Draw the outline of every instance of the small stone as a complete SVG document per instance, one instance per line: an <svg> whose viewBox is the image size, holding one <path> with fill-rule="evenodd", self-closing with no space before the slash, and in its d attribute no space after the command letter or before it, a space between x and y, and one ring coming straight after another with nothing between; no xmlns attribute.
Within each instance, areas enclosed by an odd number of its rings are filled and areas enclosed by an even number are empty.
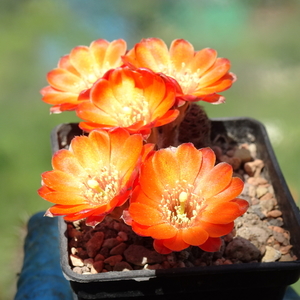
<svg viewBox="0 0 300 300"><path fill-rule="evenodd" d="M256 190L256 194L257 198L261 198L263 196L267 193L268 193L268 188L264 186L260 185L261 186L258 186Z"/></svg>
<svg viewBox="0 0 300 300"><path fill-rule="evenodd" d="M277 226L270 226L269 228L274 231L277 232L284 233L285 231L286 230L281 227Z"/></svg>
<svg viewBox="0 0 300 300"><path fill-rule="evenodd" d="M225 265L229 265L233 264L231 260L227 259L226 259L223 264Z"/></svg>
<svg viewBox="0 0 300 300"><path fill-rule="evenodd" d="M116 246L110 250L110 255L119 255L123 254L124 251L127 247L126 243L120 243L120 244Z"/></svg>
<svg viewBox="0 0 300 300"><path fill-rule="evenodd" d="M148 265L150 264L145 264L144 269L145 269L153 270L162 269L162 266L160 264Z"/></svg>
<svg viewBox="0 0 300 300"><path fill-rule="evenodd" d="M83 261L84 265L85 265L90 268L91 268L94 262L95 261L91 258L87 259L84 259Z"/></svg>
<svg viewBox="0 0 300 300"><path fill-rule="evenodd" d="M233 150L228 150L226 153L227 156L232 157L234 156L235 151Z"/></svg>
<svg viewBox="0 0 300 300"><path fill-rule="evenodd" d="M120 243L116 238L107 238L109 239L105 239L102 246L107 248L110 249L111 249Z"/></svg>
<svg viewBox="0 0 300 300"><path fill-rule="evenodd" d="M247 183L251 184L256 186L264 184L267 184L268 182L265 178L259 177L249 177L247 181Z"/></svg>
<svg viewBox="0 0 300 300"><path fill-rule="evenodd" d="M161 264L161 265L163 269L167 269L171 268L171 267L168 261L163 261Z"/></svg>
<svg viewBox="0 0 300 300"><path fill-rule="evenodd" d="M242 162L240 158L236 157L232 157L229 162L231 166L232 166L234 171L238 170L240 167Z"/></svg>
<svg viewBox="0 0 300 300"><path fill-rule="evenodd" d="M94 259L94 261L100 261L98 260L104 261L105 257L101 254L100 253L96 255Z"/></svg>
<svg viewBox="0 0 300 300"><path fill-rule="evenodd" d="M113 271L128 271L133 270L132 266L128 263L124 261L119 261L121 262L117 262L113 268Z"/></svg>
<svg viewBox="0 0 300 300"><path fill-rule="evenodd" d="M281 255L281 256L279 260L280 261L294 261L294 257L291 256L290 253L288 253Z"/></svg>
<svg viewBox="0 0 300 300"><path fill-rule="evenodd" d="M190 255L190 252L185 250L183 250L179 252L178 257L180 259L184 261L188 259Z"/></svg>
<svg viewBox="0 0 300 300"><path fill-rule="evenodd" d="M236 157L240 159L242 163L250 162L252 159L251 154L249 150L245 148L241 148L237 149L234 153L234 157Z"/></svg>
<svg viewBox="0 0 300 300"><path fill-rule="evenodd" d="M122 240L123 241L127 241L128 240L128 236L126 232L122 231L120 231L119 233L118 231L118 235Z"/></svg>
<svg viewBox="0 0 300 300"><path fill-rule="evenodd" d="M89 272L90 272L90 268L86 266L83 266L82 268L82 272L83 274Z"/></svg>
<svg viewBox="0 0 300 300"><path fill-rule="evenodd" d="M219 158L220 162L224 162L229 163L230 159L227 155L221 155Z"/></svg>
<svg viewBox="0 0 300 300"><path fill-rule="evenodd" d="M292 245L288 245L286 246L282 246L280 249L280 253L281 251L282 255L284 255L290 252L290 251L293 246Z"/></svg>
<svg viewBox="0 0 300 300"><path fill-rule="evenodd" d="M105 259L104 262L105 264L109 264L111 266L115 266L116 264L117 263L121 261L122 261L123 257L120 255L115 255L111 256Z"/></svg>
<svg viewBox="0 0 300 300"><path fill-rule="evenodd" d="M269 211L267 214L267 218L268 217L276 218L282 216L282 212L279 210L271 210L273 211Z"/></svg>
<svg viewBox="0 0 300 300"><path fill-rule="evenodd" d="M262 259L262 262L274 262L280 258L281 256L281 252L277 250L272 247L268 246L266 246L266 250L265 254Z"/></svg>
<svg viewBox="0 0 300 300"><path fill-rule="evenodd" d="M121 227L121 226L120 222L115 222L117 221L113 222L113 228L114 230L119 231Z"/></svg>
<svg viewBox="0 0 300 300"><path fill-rule="evenodd" d="M258 205L252 205L251 208L254 213L262 220L266 218L266 216L261 210L260 206Z"/></svg>
<svg viewBox="0 0 300 300"><path fill-rule="evenodd" d="M185 260L185 264L187 268L194 267L195 266L191 261L187 260L186 262Z"/></svg>
<svg viewBox="0 0 300 300"><path fill-rule="evenodd" d="M96 273L101 273L103 269L104 263L103 261L98 261L94 262L94 263L91 269L91 273L95 274Z"/></svg>
<svg viewBox="0 0 300 300"><path fill-rule="evenodd" d="M100 249L103 243L104 239L104 233L102 232L95 232L91 239L88 240L86 244L86 249L87 253L90 258L94 258L95 257L97 253Z"/></svg>
<svg viewBox="0 0 300 300"><path fill-rule="evenodd" d="M252 197L254 198L251 198L251 205L256 205L260 204L259 198L258 200L256 197Z"/></svg>
<svg viewBox="0 0 300 300"><path fill-rule="evenodd" d="M76 255L78 251L77 250L75 247L72 247L71 250L71 254Z"/></svg>
<svg viewBox="0 0 300 300"><path fill-rule="evenodd" d="M248 195L252 198L256 197L256 190L255 186L252 185L248 185Z"/></svg>
<svg viewBox="0 0 300 300"><path fill-rule="evenodd" d="M75 255L71 254L70 257L71 262L74 267L80 267L84 266L84 264L81 258Z"/></svg>
<svg viewBox="0 0 300 300"><path fill-rule="evenodd" d="M212 264L215 265L223 265L223 260L222 259L218 259Z"/></svg>
<svg viewBox="0 0 300 300"><path fill-rule="evenodd" d="M265 227L262 227L262 221L258 220L261 222L257 225L250 226L246 222L245 226L242 227L237 230L237 235L238 235L246 239L252 243L258 248L259 248L264 244L265 244L269 237L271 236L272 232L269 228Z"/></svg>
<svg viewBox="0 0 300 300"><path fill-rule="evenodd" d="M286 240L285 235L284 237L284 233L274 231L273 234L274 238L280 243L283 244Z"/></svg>
<svg viewBox="0 0 300 300"><path fill-rule="evenodd" d="M274 209L274 203L272 199L270 199L266 200L260 201L260 207L262 211L266 214L272 210Z"/></svg>
<svg viewBox="0 0 300 300"><path fill-rule="evenodd" d="M212 146L212 150L214 151L217 158L219 159L222 155L223 153L222 154L222 149L218 146Z"/></svg>
<svg viewBox="0 0 300 300"><path fill-rule="evenodd" d="M87 251L82 248L77 248L77 256L83 258L81 259L89 258L89 257L87 253Z"/></svg>
<svg viewBox="0 0 300 300"><path fill-rule="evenodd" d="M186 266L184 262L182 261L178 261L177 265L175 266L178 268L185 268Z"/></svg>
<svg viewBox="0 0 300 300"><path fill-rule="evenodd" d="M261 254L260 255L260 250L247 240L241 237L237 237L231 241L227 246L227 247L225 251L225 256L231 260L234 259L245 262L249 262L251 261L258 260Z"/></svg>
<svg viewBox="0 0 300 300"><path fill-rule="evenodd" d="M270 200L272 200L274 203L275 206L276 201L275 201L273 193L268 192L260 198L261 201Z"/></svg>
<svg viewBox="0 0 300 300"><path fill-rule="evenodd" d="M168 263L169 261L170 266L174 266L177 262L176 256L175 255L173 251L172 253L168 254L167 257L166 256Z"/></svg>
<svg viewBox="0 0 300 300"><path fill-rule="evenodd" d="M82 269L79 267L74 267L73 269L73 273L74 272L78 274L82 274Z"/></svg>
<svg viewBox="0 0 300 300"><path fill-rule="evenodd" d="M262 160L257 159L251 162L246 162L244 165L244 169L247 174L252 177L259 177L260 174L262 169L264 166L264 164Z"/></svg>
<svg viewBox="0 0 300 300"><path fill-rule="evenodd" d="M281 227L279 226L283 226L283 224L284 224L282 219L280 218L273 219L275 218L269 218L268 220L268 224L270 225L277 226Z"/></svg>
<svg viewBox="0 0 300 300"><path fill-rule="evenodd" d="M131 245L123 252L127 262L134 264L134 265L143 266L146 264L150 264L161 263L163 260L163 256L155 251L152 251L140 245Z"/></svg>

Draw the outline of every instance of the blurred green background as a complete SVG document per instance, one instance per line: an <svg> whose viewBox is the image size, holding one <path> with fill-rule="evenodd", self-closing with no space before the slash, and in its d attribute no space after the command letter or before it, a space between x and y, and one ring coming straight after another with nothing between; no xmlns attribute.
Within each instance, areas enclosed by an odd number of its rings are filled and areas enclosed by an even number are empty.
<svg viewBox="0 0 300 300"><path fill-rule="evenodd" d="M36 192L40 185L40 173L51 169L50 161L51 155L49 136L52 128L62 122L78 121L73 113L68 112L58 115L49 115L50 106L42 102L39 90L46 85L46 73L55 67L60 57L77 45L89 45L92 40L104 38L110 41L120 38L127 40L129 49L141 39L147 37L160 37L168 44L175 38L183 38L191 42L197 51L207 46L218 50L219 56L229 58L232 63L232 71L238 75L238 80L230 90L224 93L227 99L227 103L217 106L206 104L205 107L210 117L236 116L247 116L255 118L265 123L281 167L295 200L298 201L300 192L300 171L298 157L300 146L300 126L298 126L300 107L298 91L300 74L300 41L299 37L300 21L300 1L296 0L275 1L267 0L200 0L112 0L108 1L90 0L1 0L0 5L0 116L1 131L0 154L0 214L0 233L1 237L0 258L0 300L12 299L15 292L17 275L22 265L23 238L26 233L26 222L33 213L47 209L50 205L39 198ZM296 289L300 294L300 284L296 283Z"/></svg>

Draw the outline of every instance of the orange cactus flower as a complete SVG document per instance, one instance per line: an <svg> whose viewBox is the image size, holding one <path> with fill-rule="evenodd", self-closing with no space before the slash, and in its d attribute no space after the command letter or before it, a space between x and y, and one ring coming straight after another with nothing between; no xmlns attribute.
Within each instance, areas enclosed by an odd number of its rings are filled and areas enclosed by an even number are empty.
<svg viewBox="0 0 300 300"><path fill-rule="evenodd" d="M147 137L150 134L151 128L161 126L172 121L177 117L179 112L175 109L171 109L175 103L176 89L172 81L166 77L155 73L147 69L140 69L132 70L129 68L125 67L115 69L107 72L104 77L98 80L91 89L89 95L90 101L82 101L78 106L76 111L78 116L87 122L81 122L79 126L86 131L90 131L96 128L108 128L121 127L125 128L131 133L140 133Z"/></svg>
<svg viewBox="0 0 300 300"><path fill-rule="evenodd" d="M157 72L163 73L177 80L182 90L180 98L186 101L198 101L200 100L216 104L224 102L225 98L217 93L224 91L231 87L236 78L234 74L229 72L230 66L230 60L223 58L217 58L217 53L214 49L206 48L199 51L194 51L194 47L188 41L181 39L177 39L172 42L169 51L166 45L161 39L155 38L141 39L141 41L123 57L123 61L128 64L135 67L145 67Z"/></svg>
<svg viewBox="0 0 300 300"><path fill-rule="evenodd" d="M66 110L75 110L78 104L78 97L80 93L90 88L95 81L103 76L109 69L118 67L122 65L121 56L125 54L126 50L126 43L123 39L116 40L110 43L107 40L99 39L92 42L89 47L85 46L77 46L67 55L61 58L56 69L54 69L47 74L47 78L49 85L41 90L42 98L43 101L54 106L49 110L53 113L59 113Z"/></svg>
<svg viewBox="0 0 300 300"><path fill-rule="evenodd" d="M128 212L130 216L132 228L138 235L154 237L154 247L157 252L166 254L172 251L180 251L192 245L197 246L206 251L213 252L218 250L221 244L220 237L229 233L233 228L235 219L243 214L248 209L248 202L242 199L235 198L241 193L244 185L241 179L232 177L232 167L226 163L220 163L215 166L215 154L209 147L198 150L190 143L180 145L177 149L172 147L159 150L150 154L142 166L139 184L135 189L131 197L131 201Z"/></svg>
<svg viewBox="0 0 300 300"><path fill-rule="evenodd" d="M148 144L145 149L141 135L130 135L125 129L119 128L109 132L101 130L92 132L88 136L78 136L71 141L70 150L63 149L54 154L52 161L53 170L42 174L42 186L38 191L39 195L46 200L56 204L46 211L46 216L55 216L64 215L66 220L73 221L85 218L88 225L94 226L116 207L123 205L130 195L137 175L139 164L143 155L144 149L148 153L150 149Z"/></svg>

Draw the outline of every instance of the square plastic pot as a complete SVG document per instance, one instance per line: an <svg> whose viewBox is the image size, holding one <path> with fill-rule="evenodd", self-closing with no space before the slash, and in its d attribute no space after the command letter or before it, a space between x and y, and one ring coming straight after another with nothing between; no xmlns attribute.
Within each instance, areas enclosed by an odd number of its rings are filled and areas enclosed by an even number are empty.
<svg viewBox="0 0 300 300"><path fill-rule="evenodd" d="M300 273L300 260L289 262L250 263L227 265L159 270L137 270L122 272L111 272L87 275L77 274L71 270L68 257L68 247L65 222L60 218L59 223L60 237L61 265L64 276L69 280L74 293L74 299L151 299L155 298L162 299L175 299L181 297L185 297L189 299L238 299L249 300L267 299L278 300L283 299L286 288L298 280ZM279 207L283 214L284 228L291 233L291 243L293 247L293 253L300 259L300 219L299 210L292 198L278 164L265 129L261 123L255 120L247 118L226 118L212 120L212 139L218 134L226 134L239 143L255 142L257 149L257 157L265 162L264 176L271 181ZM83 135L77 124L64 124L58 126L52 131L52 137L53 152L69 144L74 135Z"/></svg>

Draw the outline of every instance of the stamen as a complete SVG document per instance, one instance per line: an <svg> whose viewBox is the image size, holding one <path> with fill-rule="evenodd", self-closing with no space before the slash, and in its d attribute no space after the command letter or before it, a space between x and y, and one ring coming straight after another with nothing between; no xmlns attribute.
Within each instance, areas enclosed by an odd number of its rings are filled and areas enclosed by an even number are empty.
<svg viewBox="0 0 300 300"><path fill-rule="evenodd" d="M160 206L161 211L164 216L165 220L174 226L178 228L192 226L194 221L199 214L205 206L205 200L198 195L194 193L194 186L190 184L189 185L184 179L181 183L177 182L176 187L172 188L166 186L163 194Z"/></svg>
<svg viewBox="0 0 300 300"><path fill-rule="evenodd" d="M119 184L119 175L117 170L111 165L109 171L107 167L103 167L97 175L88 179L87 179L86 183L83 183L85 187L83 194L86 199L88 203L94 205L105 204L115 197L119 190L120 189Z"/></svg>
<svg viewBox="0 0 300 300"><path fill-rule="evenodd" d="M199 84L201 78L200 75L200 69L197 69L196 72L192 72L189 68L188 69L185 62L181 62L181 70L176 69L175 66L171 65L160 65L159 68L161 72L177 80L182 89L185 94L188 94L194 92Z"/></svg>
<svg viewBox="0 0 300 300"><path fill-rule="evenodd" d="M188 194L185 192L181 192L179 196L180 208L180 214L184 214L185 212L185 205L188 198Z"/></svg>

